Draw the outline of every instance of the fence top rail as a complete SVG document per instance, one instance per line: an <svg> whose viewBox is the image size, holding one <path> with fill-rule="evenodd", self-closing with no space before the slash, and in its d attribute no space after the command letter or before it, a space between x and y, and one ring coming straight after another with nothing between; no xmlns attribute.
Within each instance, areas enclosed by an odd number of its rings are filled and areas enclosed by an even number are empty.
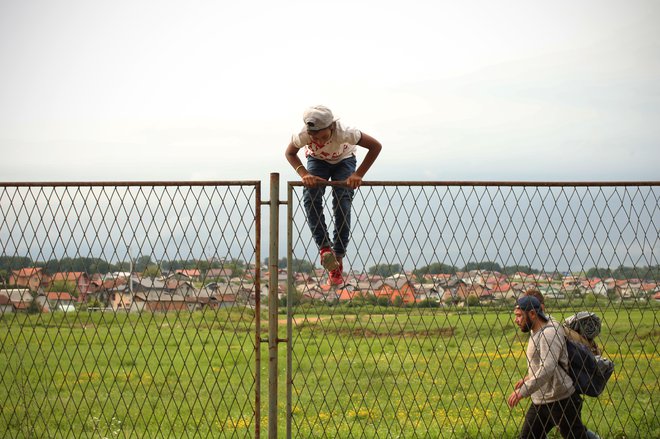
<svg viewBox="0 0 660 439"><path fill-rule="evenodd" d="M262 182L258 180L241 180L237 181L108 181L86 182L0 182L0 187L126 187L149 186L258 186Z"/></svg>
<svg viewBox="0 0 660 439"><path fill-rule="evenodd" d="M569 182L571 181L561 182L523 181L363 181L362 186L489 186L544 187L590 187L641 186L660 186L660 181L613 181L607 182L601 181L597 182L591 181ZM341 186L345 184L344 181L329 181L320 184L328 186ZM302 186L302 181L289 181L289 185L294 186Z"/></svg>
<svg viewBox="0 0 660 439"><path fill-rule="evenodd" d="M363 181L362 186L514 186L537 187L584 187L588 186L597 187L630 186L660 186L660 181L557 181L553 182L547 181ZM257 186L261 184L261 180L235 180L231 181L113 181L77 182L0 182L0 187L125 187L148 186ZM329 181L321 184L329 186L342 186L344 181ZM292 186L302 186L302 181L289 181L288 184Z"/></svg>

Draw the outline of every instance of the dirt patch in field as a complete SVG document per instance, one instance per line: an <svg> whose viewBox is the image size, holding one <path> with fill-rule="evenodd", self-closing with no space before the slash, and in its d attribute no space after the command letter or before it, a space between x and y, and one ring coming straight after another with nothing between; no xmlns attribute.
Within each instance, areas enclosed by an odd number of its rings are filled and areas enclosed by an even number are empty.
<svg viewBox="0 0 660 439"><path fill-rule="evenodd" d="M434 329L414 331L379 332L368 329L355 328L351 330L342 330L336 331L342 335L349 335L355 337L378 337L382 338L389 337L443 337L448 338L453 336L455 331L454 327L443 327Z"/></svg>
<svg viewBox="0 0 660 439"><path fill-rule="evenodd" d="M381 338L390 337L439 337L448 338L454 336L455 332L455 327L442 327L433 329L415 330L383 331L376 331L366 328L360 328L332 327L332 324L328 325L323 326L323 332L328 333L332 333L343 336L362 337L372 338L377 337ZM356 316L350 315L348 316L341 316L341 319L337 316L301 316L293 319L292 322L295 327L299 327L309 325L313 325L323 321L336 320L338 325L347 322L356 322ZM287 318L277 320L280 325L287 325Z"/></svg>
<svg viewBox="0 0 660 439"><path fill-rule="evenodd" d="M331 320L334 316L302 316L291 319L294 326L299 326L309 324L314 324L323 321ZM354 321L356 320L355 316L342 316L341 320L346 321ZM280 325L287 325L287 318L277 320Z"/></svg>
<svg viewBox="0 0 660 439"><path fill-rule="evenodd" d="M313 316L309 317L300 317L291 319L294 326L299 326L305 324L312 324L316 323L320 321L329 319L329 317L324 317ZM280 325L287 325L287 318L277 320Z"/></svg>

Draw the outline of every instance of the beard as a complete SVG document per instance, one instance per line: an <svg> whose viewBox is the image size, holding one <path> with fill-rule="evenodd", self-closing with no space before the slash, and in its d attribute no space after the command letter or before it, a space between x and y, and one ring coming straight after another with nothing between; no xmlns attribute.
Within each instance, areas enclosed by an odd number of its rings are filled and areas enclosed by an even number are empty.
<svg viewBox="0 0 660 439"><path fill-rule="evenodd" d="M526 333L530 332L532 328L531 321L530 323L529 318L526 317L524 323L520 325L521 332Z"/></svg>

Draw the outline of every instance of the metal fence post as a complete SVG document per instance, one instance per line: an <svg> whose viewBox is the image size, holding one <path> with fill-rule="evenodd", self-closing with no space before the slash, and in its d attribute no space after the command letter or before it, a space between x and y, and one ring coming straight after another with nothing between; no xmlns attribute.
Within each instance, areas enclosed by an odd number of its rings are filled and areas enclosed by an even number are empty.
<svg viewBox="0 0 660 439"><path fill-rule="evenodd" d="M256 185L255 202L255 284L255 333L255 430L255 439L260 439L261 435L261 345L262 341L261 334L261 217L261 207L262 203L261 184Z"/></svg>
<svg viewBox="0 0 660 439"><path fill-rule="evenodd" d="M286 387L286 438L290 439L292 432L292 387L293 383L292 374L292 342L293 338L292 327L292 312L293 306L292 301L295 289L293 279L293 254L292 250L293 246L293 210L292 206L293 194L293 188L289 183L287 191L287 251L286 255L287 259L287 298L286 302L287 306L287 324L286 328L287 334L287 346Z"/></svg>
<svg viewBox="0 0 660 439"><path fill-rule="evenodd" d="M270 222L269 245L269 296L268 303L269 325L269 408L268 412L269 438L273 439L277 439L278 372L278 280L278 267L279 215L279 173L270 173Z"/></svg>

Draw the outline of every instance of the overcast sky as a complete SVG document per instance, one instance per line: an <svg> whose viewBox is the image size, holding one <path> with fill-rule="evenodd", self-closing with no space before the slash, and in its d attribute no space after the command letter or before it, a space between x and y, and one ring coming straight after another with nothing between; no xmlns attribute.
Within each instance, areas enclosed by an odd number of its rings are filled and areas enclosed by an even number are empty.
<svg viewBox="0 0 660 439"><path fill-rule="evenodd" d="M489 180L562 181L659 180L660 159L660 4L657 0L459 1L224 1L178 1L0 0L0 181L229 180L267 180L270 172L280 172L284 181L297 178L283 156L291 134L302 127L302 110L313 104L326 104L345 122L379 139L385 148L366 180Z"/></svg>

